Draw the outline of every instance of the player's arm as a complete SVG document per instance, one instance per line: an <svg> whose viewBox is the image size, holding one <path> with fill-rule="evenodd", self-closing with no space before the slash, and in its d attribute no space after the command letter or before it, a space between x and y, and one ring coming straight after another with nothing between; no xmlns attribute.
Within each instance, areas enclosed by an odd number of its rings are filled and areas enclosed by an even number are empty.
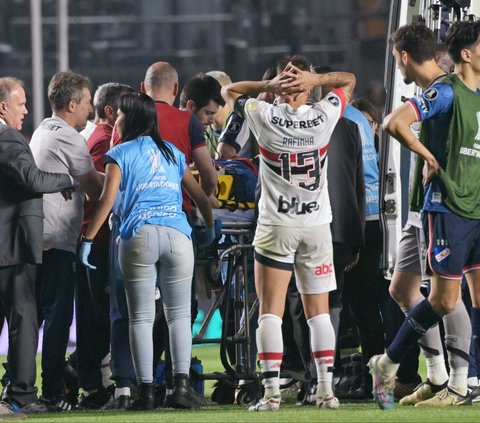
<svg viewBox="0 0 480 423"><path fill-rule="evenodd" d="M187 192L190 197L195 203L200 211L206 223L206 226L210 227L214 227L214 221L212 213L211 204L208 198L205 193L202 189L197 182L195 178L192 174L189 168L186 168L182 179L182 186Z"/></svg>
<svg viewBox="0 0 480 423"><path fill-rule="evenodd" d="M99 199L85 233L85 237L88 239L92 239L96 236L102 225L107 218L112 209L118 193L122 174L119 166L115 163L108 163L106 166L105 182Z"/></svg>
<svg viewBox="0 0 480 423"><path fill-rule="evenodd" d="M263 92L271 92L281 94L282 90L282 84L287 80L287 76L282 72L274 78L270 80L254 81L241 81L226 85L227 86L222 87L221 93L227 104L233 109L235 108L235 101L242 96L247 96L256 97Z"/></svg>
<svg viewBox="0 0 480 423"><path fill-rule="evenodd" d="M322 85L342 90L345 96L346 102L349 102L356 84L356 78L354 74L349 72L330 72L322 74L318 74L307 71L304 71L289 63L281 75L283 75L283 80L281 84L282 90L288 93L310 91L316 87Z"/></svg>
<svg viewBox="0 0 480 423"><path fill-rule="evenodd" d="M102 191L105 175L95 169L83 175L74 176L79 183L83 191L87 194L89 201L97 202L99 198Z"/></svg>
<svg viewBox="0 0 480 423"><path fill-rule="evenodd" d="M221 92L222 96L228 105L232 108L234 108L236 100L240 97L244 95L256 96L267 88L266 81L239 81L234 83L223 86Z"/></svg>
<svg viewBox="0 0 480 423"><path fill-rule="evenodd" d="M203 147L199 147L195 148L192 152L192 158L194 162L200 176L201 182L201 186L207 196L210 196L214 191L216 187L218 179L218 176L216 171L212 160L208 151L207 146Z"/></svg>
<svg viewBox="0 0 480 423"><path fill-rule="evenodd" d="M395 110L386 117L383 123L383 129L387 131L390 135L396 139L404 146L424 159L427 166L427 173L425 176L424 183L428 183L431 178L439 171L439 163L433 155L417 138L411 129L411 125L418 120L417 115L414 108L410 102L407 102Z"/></svg>

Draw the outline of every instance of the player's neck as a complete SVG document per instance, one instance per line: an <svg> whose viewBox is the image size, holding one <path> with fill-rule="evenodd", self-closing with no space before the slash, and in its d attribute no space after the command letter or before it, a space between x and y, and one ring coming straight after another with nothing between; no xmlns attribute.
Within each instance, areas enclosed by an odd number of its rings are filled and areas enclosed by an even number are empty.
<svg viewBox="0 0 480 423"><path fill-rule="evenodd" d="M65 121L66 124L76 129L76 125L75 116L71 113L65 110L58 110L53 112L52 116L57 117Z"/></svg>
<svg viewBox="0 0 480 423"><path fill-rule="evenodd" d="M97 123L98 124L102 124L110 126L112 129L113 127L115 122L109 122L109 120L108 119L104 119L100 118Z"/></svg>
<svg viewBox="0 0 480 423"><path fill-rule="evenodd" d="M479 73L474 71L469 64L460 64L455 66L455 73L459 78L469 89L473 91L477 91L480 87L480 77Z"/></svg>
<svg viewBox="0 0 480 423"><path fill-rule="evenodd" d="M306 103L308 99L308 94L302 93L298 93L300 94L292 95L285 95L277 97L277 103L279 104L284 103L288 104L294 109L298 109L298 108Z"/></svg>
<svg viewBox="0 0 480 423"><path fill-rule="evenodd" d="M154 101L167 103L169 105L173 105L173 104L175 100L175 96L169 91L171 90L166 90L159 88L155 90L153 89L146 92L146 94L150 96Z"/></svg>
<svg viewBox="0 0 480 423"><path fill-rule="evenodd" d="M437 79L446 73L433 61L429 61L420 66L418 70L417 75L415 82L418 86L424 90L430 86Z"/></svg>

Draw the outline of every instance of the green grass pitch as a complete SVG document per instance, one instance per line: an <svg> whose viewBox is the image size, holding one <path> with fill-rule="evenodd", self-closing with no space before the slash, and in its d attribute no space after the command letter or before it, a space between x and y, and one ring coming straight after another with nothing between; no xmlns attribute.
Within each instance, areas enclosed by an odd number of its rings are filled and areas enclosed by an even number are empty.
<svg viewBox="0 0 480 423"><path fill-rule="evenodd" d="M172 410L165 410L161 409L148 412L102 412L92 411L53 413L28 416L28 423L73 422L97 423L150 422L186 422L190 423L205 422L290 422L294 423L305 422L367 422L371 423L384 422L419 422L423 423L438 422L480 422L480 402L471 406L428 409L417 409L413 407L397 407L392 411L381 411L373 401L354 402L341 401L341 407L337 410L320 410L313 407L297 407L293 404L282 404L279 412L257 413L248 412L247 406L230 405L209 407L194 411ZM205 374L223 370L219 359L218 345L194 347L193 354L202 360ZM211 393L213 381L205 381L205 393L208 398ZM37 386L41 386L38 371ZM39 360L37 368L40 372Z"/></svg>

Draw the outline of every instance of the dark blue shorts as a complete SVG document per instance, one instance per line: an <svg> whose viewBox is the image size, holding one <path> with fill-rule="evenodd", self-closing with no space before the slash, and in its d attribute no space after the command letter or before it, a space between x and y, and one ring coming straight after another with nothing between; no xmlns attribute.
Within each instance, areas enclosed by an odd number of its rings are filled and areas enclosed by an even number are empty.
<svg viewBox="0 0 480 423"><path fill-rule="evenodd" d="M453 213L447 213L427 212L422 215L426 241L427 243L427 264L429 274L433 272L445 278L454 279L462 279L463 274L473 269L480 268L480 220L468 219Z"/></svg>

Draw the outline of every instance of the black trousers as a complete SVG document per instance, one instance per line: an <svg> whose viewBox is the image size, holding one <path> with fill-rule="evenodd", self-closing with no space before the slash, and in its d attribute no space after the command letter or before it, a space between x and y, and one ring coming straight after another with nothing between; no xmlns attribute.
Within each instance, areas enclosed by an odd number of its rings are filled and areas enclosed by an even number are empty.
<svg viewBox="0 0 480 423"><path fill-rule="evenodd" d="M345 273L343 303L343 307L350 307L359 331L363 357L365 383L370 381L367 364L372 355L383 354L385 346L385 337L382 317L380 310L380 306L382 295L382 290L386 289L380 279L379 265L382 248L382 235L378 220L366 222L365 231L366 246L361 250L358 263L350 271Z"/></svg>
<svg viewBox="0 0 480 423"><path fill-rule="evenodd" d="M90 262L96 266L96 270L86 269L79 261L76 267L75 302L77 345L77 355L79 386L86 390L92 390L102 388L101 362L110 350L110 339L109 296L107 291L108 283L108 251L98 249L94 243L90 257Z"/></svg>
<svg viewBox="0 0 480 423"><path fill-rule="evenodd" d="M19 264L17 265L0 267L0 302L8 323L9 339L8 359L10 376L10 384L7 389L7 397L19 405L24 406L37 400L37 390L35 386L36 376L36 357L38 345L38 326L35 288L36 278L36 265L30 264Z"/></svg>
<svg viewBox="0 0 480 423"><path fill-rule="evenodd" d="M37 282L38 307L39 311L39 322L44 321L42 348L42 395L49 400L57 400L65 394L65 383L63 377L66 353L69 337L69 333L73 318L75 274L74 269L77 258L73 252L57 249L52 249L43 252L43 264L38 267Z"/></svg>

